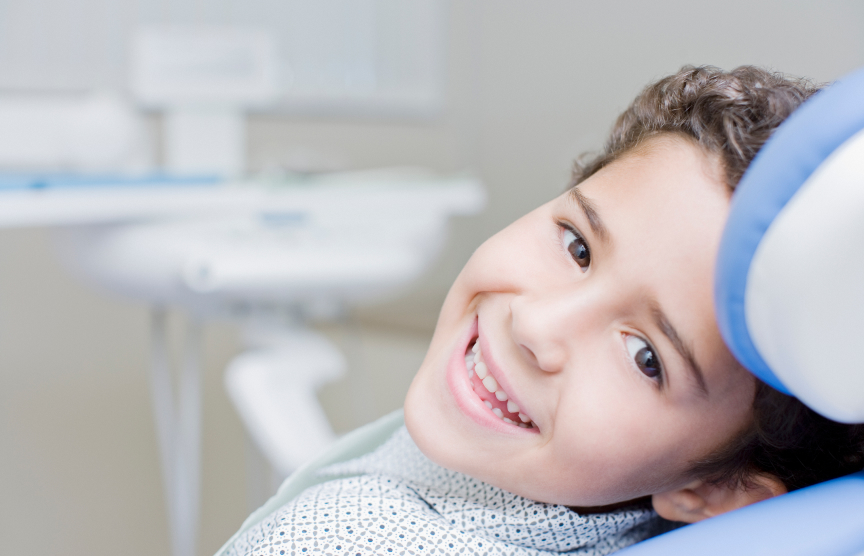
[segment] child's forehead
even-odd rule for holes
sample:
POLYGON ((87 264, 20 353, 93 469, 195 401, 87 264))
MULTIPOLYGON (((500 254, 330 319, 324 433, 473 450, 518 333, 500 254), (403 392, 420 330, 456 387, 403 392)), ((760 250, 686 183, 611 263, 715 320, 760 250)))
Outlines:
POLYGON ((643 233, 668 231, 674 235, 684 233, 687 224, 702 231, 709 231, 715 235, 724 224, 731 194, 724 181, 721 161, 718 156, 707 152, 692 141, 673 135, 660 135, 649 140, 637 150, 627 153, 568 191, 568 198, 592 206, 599 217, 608 223, 611 231, 617 226, 625 229, 634 219, 644 223, 643 233))
POLYGON ((643 166, 647 162, 655 162, 669 170, 678 169, 701 173, 706 175, 710 181, 714 182, 731 198, 731 190, 725 184, 722 157, 717 153, 710 151, 691 137, 682 133, 664 132, 651 135, 641 140, 633 147, 623 152, 612 161, 604 170, 625 166, 643 166))

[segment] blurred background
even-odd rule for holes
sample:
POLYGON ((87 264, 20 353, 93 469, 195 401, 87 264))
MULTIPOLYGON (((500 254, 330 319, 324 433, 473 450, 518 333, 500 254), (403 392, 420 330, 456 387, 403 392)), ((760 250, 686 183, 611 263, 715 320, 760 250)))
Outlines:
MULTIPOLYGON (((573 0, 356 1, 196 0, 0 0, 0 93, 23 99, 53 94, 130 96, 130 45, 138 28, 157 25, 233 25, 265 33, 277 58, 276 93, 267 103, 243 107, 243 174, 256 176, 362 170, 386 167, 422 167, 440 175, 468 173, 482 180, 489 198, 485 213, 453 218, 443 253, 420 279, 387 301, 353 307, 338 318, 314 321, 314 326, 338 346, 347 359, 348 373, 320 389, 319 398, 336 433, 343 433, 400 407, 407 388, 424 355, 447 288, 474 249, 491 234, 563 190, 574 156, 598 149, 615 117, 644 85, 687 64, 711 64, 727 69, 751 63, 828 82, 864 64, 864 4, 858 0, 774 0, 585 2, 573 0)), ((106 294, 75 279, 60 265, 49 232, 40 226, 0 230, 0 552, 7 554, 170 554, 171 546, 148 383, 150 329, 148 304, 106 294)), ((197 554, 213 554, 273 486, 266 480, 250 487, 250 477, 267 475, 223 386, 223 369, 242 348, 236 325, 216 318, 203 327, 202 502, 197 554)), ((139 92, 136 108, 143 124, 142 144, 127 164, 142 169, 171 167, 164 146, 168 123, 162 105, 139 92)), ((179 359, 188 315, 169 308, 167 322, 172 353, 179 359)), ((15 135, 0 130, 0 141, 15 142, 15 135)))

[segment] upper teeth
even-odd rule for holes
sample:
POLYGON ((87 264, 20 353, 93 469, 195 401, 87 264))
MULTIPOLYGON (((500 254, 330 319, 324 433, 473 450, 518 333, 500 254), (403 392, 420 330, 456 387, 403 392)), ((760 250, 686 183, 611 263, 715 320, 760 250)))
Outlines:
POLYGON ((488 374, 488 369, 484 362, 475 363, 474 370, 477 375, 482 380, 486 378, 488 374))
POLYGON ((519 427, 526 428, 533 426, 530 419, 525 415, 521 413, 518 405, 510 399, 507 393, 501 389, 496 380, 489 372, 488 368, 483 359, 479 344, 476 340, 469 353, 466 354, 465 363, 469 378, 476 374, 481 381, 486 390, 494 394, 499 401, 507 401, 507 409, 510 413, 517 414, 522 422, 516 423, 509 419, 503 416, 503 412, 497 408, 492 409, 491 403, 487 401, 483 403, 498 417, 511 424, 518 424, 519 427))

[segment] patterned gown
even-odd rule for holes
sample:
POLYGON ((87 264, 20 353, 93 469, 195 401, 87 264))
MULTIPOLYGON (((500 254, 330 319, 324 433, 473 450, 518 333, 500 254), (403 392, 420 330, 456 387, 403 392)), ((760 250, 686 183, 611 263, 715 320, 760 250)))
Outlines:
POLYGON ((293 500, 241 535, 227 552, 226 556, 290 556, 314 554, 361 555, 431 555, 440 554, 537 556, 563 553, 590 556, 605 555, 657 534, 668 527, 651 509, 636 507, 604 513, 581 515, 563 506, 535 502, 437 465, 424 456, 413 442, 404 426, 375 451, 355 459, 324 468, 319 473, 334 479, 309 488, 293 500))

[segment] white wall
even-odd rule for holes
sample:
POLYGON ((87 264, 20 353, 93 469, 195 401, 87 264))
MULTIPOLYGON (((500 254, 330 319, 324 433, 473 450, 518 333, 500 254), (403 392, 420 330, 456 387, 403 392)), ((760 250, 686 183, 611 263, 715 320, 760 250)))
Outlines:
MULTIPOLYGON (((344 329, 329 330, 338 340, 357 347, 351 361, 362 370, 321 393, 336 427, 343 431, 397 406, 422 353, 446 288, 468 256, 485 237, 562 190, 575 154, 599 147, 616 114, 649 81, 689 63, 718 65, 727 69, 750 62, 827 81, 864 64, 864 5, 858 0, 735 0, 707 3, 677 0, 587 3, 573 0, 467 0, 450 2, 448 37, 448 106, 441 118, 425 123, 323 120, 259 116, 250 120, 250 159, 254 168, 311 164, 356 168, 416 163, 446 172, 469 168, 483 178, 490 192, 490 209, 482 216, 457 221, 448 251, 429 276, 399 300, 357 311, 360 340, 347 340, 344 329)), ((63 549, 68 554, 168 554, 167 534, 146 380, 147 317, 145 308, 89 291, 68 278, 54 261, 44 230, 0 232, 0 552, 32 555, 63 549)), ((214 324, 207 333, 204 458, 204 503, 200 554, 213 553, 246 515, 243 432, 221 389, 221 369, 238 348, 232 328, 214 324)))

